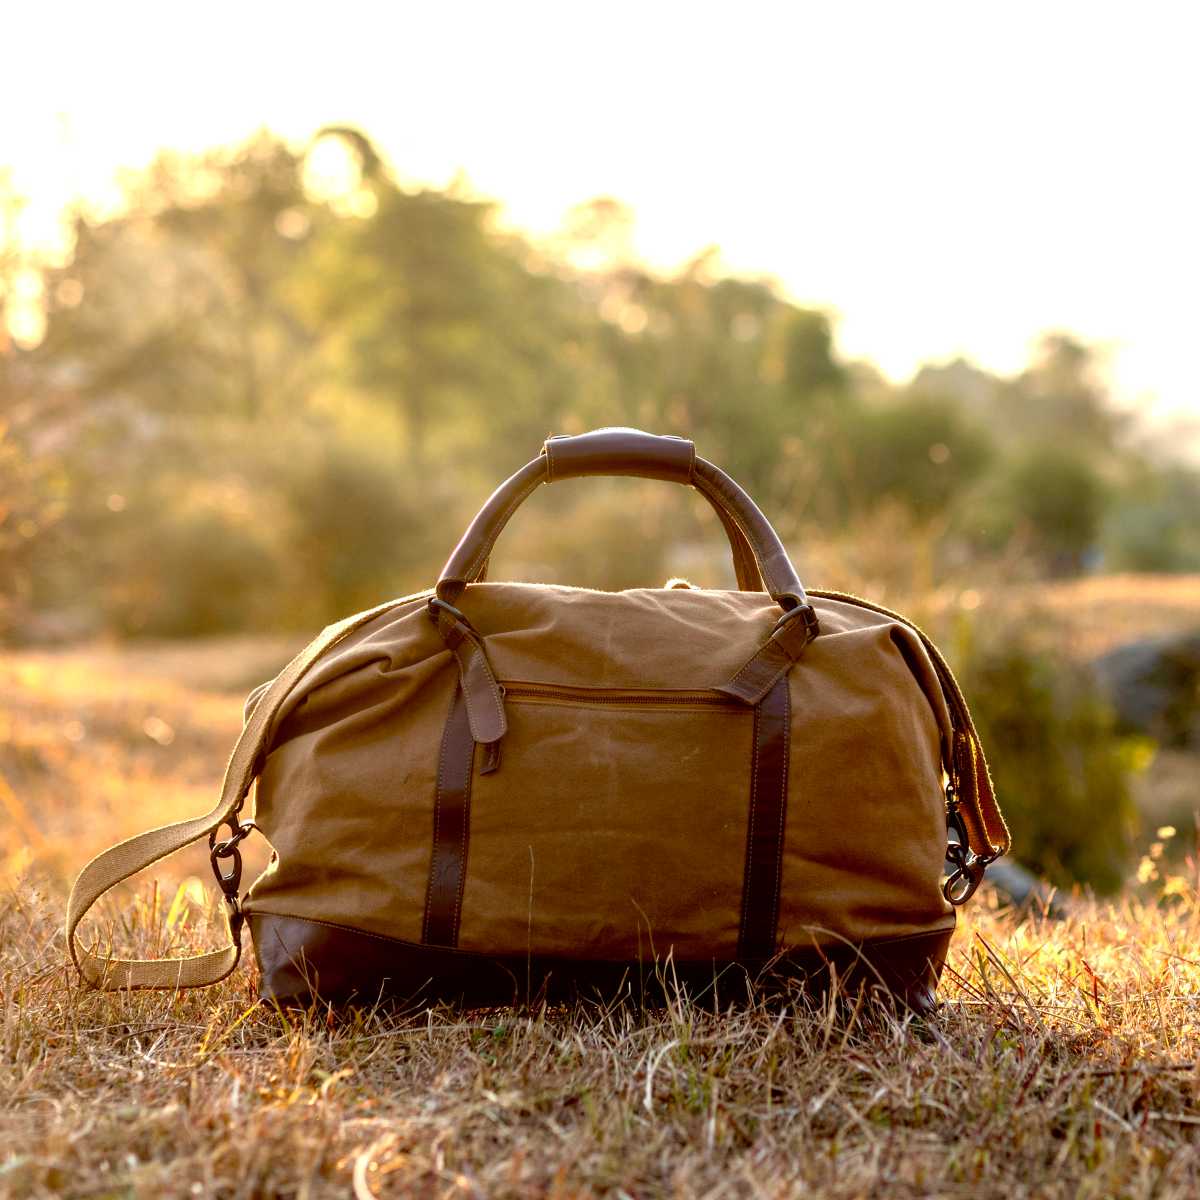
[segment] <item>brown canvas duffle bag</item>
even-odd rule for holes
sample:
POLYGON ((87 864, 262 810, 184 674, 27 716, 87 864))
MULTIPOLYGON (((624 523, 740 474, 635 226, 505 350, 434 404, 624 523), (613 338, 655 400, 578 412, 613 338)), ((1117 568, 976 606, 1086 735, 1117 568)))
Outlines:
POLYGON ((69 900, 66 937, 83 978, 99 987, 192 987, 216 983, 236 967, 243 924, 251 930, 264 996, 287 1000, 397 995, 495 1004, 586 987, 640 987, 650 974, 709 987, 740 975, 848 977, 881 984, 912 1007, 929 1008, 960 904, 1010 842, 970 715, 946 662, 922 632, 896 614, 844 593, 805 591, 777 534, 748 495, 685 440, 618 429, 548 439, 541 455, 502 484, 475 518, 431 591, 392 601, 331 626, 250 700, 218 804, 203 816, 138 835, 100 854, 80 874, 69 900), (484 581, 492 546, 519 505, 541 484, 584 475, 634 475, 692 485, 715 507, 732 545, 739 591, 664 586, 611 593, 564 586, 484 581), (166 855, 206 836, 231 921, 230 945, 196 957, 151 961, 119 960, 79 944, 78 922, 105 890, 166 855), (240 840, 257 827, 274 850, 266 870, 242 898, 240 840), (257 779, 254 822, 239 816, 257 779))

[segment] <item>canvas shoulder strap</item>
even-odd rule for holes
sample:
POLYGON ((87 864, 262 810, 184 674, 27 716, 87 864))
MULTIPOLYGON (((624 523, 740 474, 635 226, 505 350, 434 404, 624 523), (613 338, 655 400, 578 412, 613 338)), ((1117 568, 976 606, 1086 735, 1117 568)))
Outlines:
POLYGON ((105 991, 126 988, 186 988, 212 985, 231 973, 240 959, 240 918, 235 909, 230 911, 229 944, 221 949, 193 956, 148 960, 121 959, 95 953, 79 943, 78 928, 84 916, 100 897, 123 880, 233 821, 250 789, 275 718, 284 701, 305 673, 333 646, 372 619, 419 597, 405 597, 353 616, 327 627, 278 674, 249 714, 227 766, 219 799, 213 808, 203 815, 138 834, 102 852, 84 867, 72 887, 67 906, 66 937, 71 956, 84 981, 105 991))

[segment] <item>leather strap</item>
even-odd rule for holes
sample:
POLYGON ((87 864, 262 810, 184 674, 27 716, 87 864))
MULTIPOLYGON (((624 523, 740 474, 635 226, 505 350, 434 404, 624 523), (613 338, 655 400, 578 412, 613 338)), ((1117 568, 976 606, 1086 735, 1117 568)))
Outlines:
MULTIPOLYGON (((690 475, 683 479, 683 456, 677 446, 691 447, 680 439, 658 437, 633 430, 604 430, 575 439, 550 439, 547 450, 500 485, 478 513, 444 567, 436 589, 439 598, 453 605, 467 584, 479 580, 496 540, 515 511, 541 483, 570 474, 642 474, 689 483, 702 493, 720 514, 726 528, 735 527, 751 552, 765 589, 785 612, 807 603, 804 590, 776 531, 744 490, 720 469, 700 458, 691 459, 690 475), (556 463, 560 474, 552 476, 556 463)), ((740 542, 734 541, 735 564, 741 555, 740 542)))
POLYGON ((730 476, 710 462, 697 458, 691 484, 715 506, 729 512, 741 528, 753 550, 766 590, 786 611, 807 603, 805 591, 783 544, 770 522, 750 497, 730 476))
POLYGON ((757 705, 800 658, 820 629, 813 607, 807 604, 786 614, 776 626, 770 638, 743 666, 729 682, 714 689, 751 705, 757 705))
POLYGON ((333 646, 368 621, 421 596, 414 596, 392 601, 329 626, 282 670, 246 717, 246 723, 229 760, 219 800, 209 813, 142 833, 105 850, 85 866, 74 883, 68 900, 65 932, 69 950, 76 967, 85 982, 100 989, 204 987, 220 981, 232 972, 240 958, 239 922, 230 913, 230 944, 220 949, 195 956, 148 960, 119 959, 80 946, 77 935, 80 922, 95 902, 112 887, 163 858, 208 835, 233 818, 242 807, 265 752, 276 713, 302 676, 333 646))
POLYGON ((787 677, 781 675, 755 709, 754 742, 742 907, 738 949, 739 962, 762 964, 775 956, 782 871, 782 857, 788 793, 788 764, 790 749, 790 704, 787 677))
POLYGON ((501 691, 485 651, 481 637, 459 611, 434 599, 429 606, 430 616, 443 640, 454 656, 458 666, 462 691, 471 733, 474 741, 487 744, 498 742, 507 731, 507 720, 501 691))
POLYGON ((459 684, 455 692, 442 738, 435 794, 432 854, 424 915, 422 938, 423 944, 453 947, 457 945, 469 840, 469 815, 475 744, 470 728, 463 689, 459 684))

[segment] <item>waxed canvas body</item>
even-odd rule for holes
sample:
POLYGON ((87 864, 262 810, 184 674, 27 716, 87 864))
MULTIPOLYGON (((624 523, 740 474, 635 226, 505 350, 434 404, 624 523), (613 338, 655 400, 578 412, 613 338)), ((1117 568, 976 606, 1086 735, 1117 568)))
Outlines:
MULTIPOLYGON (((484 773, 474 761, 457 948, 466 954, 570 962, 731 962, 737 958, 754 754, 754 709, 695 697, 723 684, 771 634, 779 609, 764 592, 646 588, 614 593, 545 585, 475 582, 457 602, 480 636, 505 695, 508 724, 497 769, 484 773)), ((919 636, 906 624, 852 603, 813 597, 822 631, 787 674, 789 728, 778 918, 778 948, 833 947, 950 931, 955 919, 941 887, 947 833, 942 764, 953 732, 939 680, 919 636)), ((426 594, 376 616, 324 654, 284 703, 273 724, 257 789, 256 820, 275 853, 243 905, 257 934, 267 918, 289 918, 420 946, 433 844, 439 753, 458 678, 454 659, 428 616, 426 594)))

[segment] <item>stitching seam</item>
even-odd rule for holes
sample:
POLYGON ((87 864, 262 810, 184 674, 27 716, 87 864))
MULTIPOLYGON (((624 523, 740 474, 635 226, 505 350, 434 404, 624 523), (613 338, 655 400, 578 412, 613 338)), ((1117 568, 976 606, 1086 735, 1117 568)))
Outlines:
POLYGON ((756 705, 754 727, 754 745, 748 832, 743 900, 739 942, 745 942, 753 889, 753 875, 754 845, 757 826, 756 817, 761 741, 761 709, 756 705))
POLYGON ((775 884, 772 905, 771 922, 773 939, 778 926, 778 919, 781 888, 785 826, 788 796, 788 775, 790 751, 790 689, 785 682, 782 691, 783 706, 781 737, 782 764, 780 792, 778 838, 775 869, 775 884))
POLYGON ((461 684, 456 684, 441 743, 435 787, 433 848, 423 924, 422 941, 428 943, 431 936, 433 897, 437 879, 440 855, 440 819, 442 803, 442 782, 444 777, 447 746, 455 709, 461 689, 461 684))
MULTIPOLYGON (((468 582, 475 573, 481 560, 489 555, 498 537, 515 511, 542 482, 541 477, 532 484, 520 491, 506 508, 500 517, 494 534, 488 538, 480 550, 473 558, 465 573, 467 577, 463 582, 468 582)), ((550 481, 548 475, 545 480, 550 481)))

